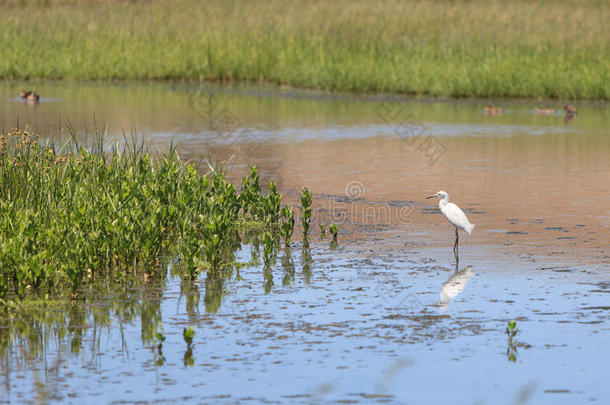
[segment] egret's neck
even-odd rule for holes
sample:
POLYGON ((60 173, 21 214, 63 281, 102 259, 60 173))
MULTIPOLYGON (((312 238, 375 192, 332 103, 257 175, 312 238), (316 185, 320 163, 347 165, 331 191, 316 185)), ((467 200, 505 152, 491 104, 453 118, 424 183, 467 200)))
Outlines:
POLYGON ((449 198, 450 197, 446 196, 440 200, 439 203, 439 208, 445 207, 449 202, 449 198))

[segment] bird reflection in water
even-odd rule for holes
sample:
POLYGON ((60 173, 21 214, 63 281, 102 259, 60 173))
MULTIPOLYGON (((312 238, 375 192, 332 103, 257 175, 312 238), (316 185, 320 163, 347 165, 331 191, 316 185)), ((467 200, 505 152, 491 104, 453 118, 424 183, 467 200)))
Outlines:
POLYGON ((438 306, 443 310, 447 309, 451 300, 452 300, 463 291, 469 279, 475 274, 472 269, 472 266, 467 266, 461 270, 457 270, 457 261, 456 264, 456 270, 442 286, 440 293, 440 299, 438 306))

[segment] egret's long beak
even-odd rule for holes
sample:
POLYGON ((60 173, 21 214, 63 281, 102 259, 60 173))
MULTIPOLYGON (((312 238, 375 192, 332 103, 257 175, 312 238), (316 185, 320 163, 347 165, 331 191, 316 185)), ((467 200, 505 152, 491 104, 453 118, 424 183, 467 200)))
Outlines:
POLYGON ((438 197, 437 195, 433 195, 426 197, 426 199, 428 199, 438 197))

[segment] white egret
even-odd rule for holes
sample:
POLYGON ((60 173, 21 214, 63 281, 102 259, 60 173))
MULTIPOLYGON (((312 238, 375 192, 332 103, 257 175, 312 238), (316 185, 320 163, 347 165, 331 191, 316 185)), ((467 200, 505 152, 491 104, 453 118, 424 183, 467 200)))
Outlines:
POLYGON ((449 202, 449 195, 444 191, 440 191, 433 195, 426 197, 426 199, 433 198, 440 198, 439 205, 440 210, 451 224, 455 227, 456 240, 454 246, 454 253, 457 257, 459 236, 458 229, 461 229, 471 235, 475 225, 470 223, 463 211, 455 204, 449 202))

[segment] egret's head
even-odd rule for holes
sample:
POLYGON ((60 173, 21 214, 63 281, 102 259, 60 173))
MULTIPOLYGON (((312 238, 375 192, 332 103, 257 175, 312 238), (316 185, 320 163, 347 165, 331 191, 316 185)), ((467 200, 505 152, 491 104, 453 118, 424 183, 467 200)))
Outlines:
POLYGON ((447 199, 449 198, 448 194, 444 191, 440 191, 435 194, 427 197, 426 198, 426 199, 433 198, 447 199))

